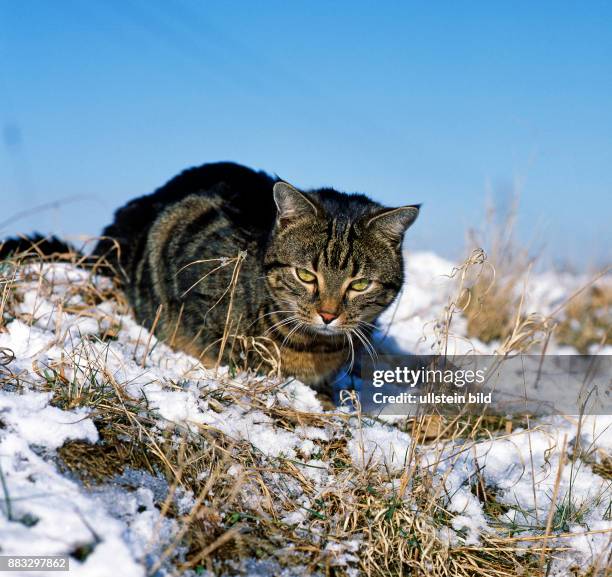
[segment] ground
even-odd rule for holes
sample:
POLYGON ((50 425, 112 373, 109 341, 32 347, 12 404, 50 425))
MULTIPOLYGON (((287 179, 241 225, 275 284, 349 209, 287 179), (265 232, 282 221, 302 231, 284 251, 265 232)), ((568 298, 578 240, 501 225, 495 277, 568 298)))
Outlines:
MULTIPOLYGON (((433 575, 603 575, 612 555, 612 416, 553 415, 532 420, 474 416, 434 421, 423 418, 381 420, 363 416, 352 398, 336 407, 296 380, 249 374, 236 366, 205 369, 194 359, 159 341, 135 323, 123 298, 111 281, 75 264, 38 260, 25 263, 7 259, 0 268, 0 555, 70 555, 70 575, 139 577, 147 575, 433 575)), ((588 277, 550 272, 531 274, 527 286, 516 286, 517 314, 506 333, 481 340, 483 316, 462 302, 467 286, 477 293, 466 272, 469 266, 483 266, 478 254, 459 267, 431 253, 407 254, 405 290, 379 323, 378 343, 398 351, 428 353, 440 350, 489 354, 528 349, 553 353, 612 353, 606 336, 584 337, 584 314, 569 309, 585 293, 588 277)), ((597 311, 589 327, 607 326, 597 311)))

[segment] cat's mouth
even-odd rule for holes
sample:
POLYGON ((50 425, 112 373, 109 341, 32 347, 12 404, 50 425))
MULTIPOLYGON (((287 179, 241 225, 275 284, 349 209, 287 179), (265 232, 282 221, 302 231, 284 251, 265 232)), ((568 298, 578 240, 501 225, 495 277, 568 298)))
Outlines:
POLYGON ((320 315, 316 315, 309 320, 308 325, 311 330, 320 335, 330 336, 343 334, 345 331, 345 323, 341 315, 333 319, 325 321, 320 315))
POLYGON ((315 324, 310 323, 310 328, 314 330, 316 333, 324 335, 339 335, 345 332, 341 326, 334 326, 315 324))

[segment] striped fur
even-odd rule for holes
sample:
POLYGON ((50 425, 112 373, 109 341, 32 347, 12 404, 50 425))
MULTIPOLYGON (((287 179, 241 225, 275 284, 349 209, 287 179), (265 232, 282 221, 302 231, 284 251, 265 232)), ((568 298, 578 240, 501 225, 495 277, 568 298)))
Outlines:
MULTIPOLYGON (((221 340, 238 335, 265 338, 279 354, 282 372, 322 389, 351 357, 353 343, 358 350, 369 337, 371 325, 397 295, 403 281, 401 247, 402 233, 415 220, 419 207, 386 209, 361 194, 348 195, 326 188, 303 193, 270 176, 232 163, 207 164, 182 173, 152 194, 136 199, 118 211, 94 252, 106 256, 121 273, 125 289, 139 322, 154 328, 157 336, 211 364, 219 358, 221 340), (349 284, 359 278, 371 281, 366 291, 354 291, 349 284), (297 274, 297 269, 306 269, 316 275, 316 282, 305 283, 297 274), (239 259, 235 257, 245 252, 233 290, 228 290, 239 259), (321 319, 320 311, 338 316, 328 327, 321 319)), ((223 351, 222 361, 227 362, 233 348, 230 342, 223 351)))

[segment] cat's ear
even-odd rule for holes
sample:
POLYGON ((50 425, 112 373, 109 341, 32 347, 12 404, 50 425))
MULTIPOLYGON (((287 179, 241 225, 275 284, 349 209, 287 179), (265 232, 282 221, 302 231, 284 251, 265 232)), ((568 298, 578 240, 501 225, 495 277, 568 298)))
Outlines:
POLYGON ((379 233, 401 241, 404 233, 415 221, 419 213, 420 205, 412 205, 396 208, 389 208, 380 210, 368 219, 366 227, 379 233))
POLYGON ((308 197, 286 182, 280 181, 273 186, 273 193, 278 212, 277 217, 280 225, 298 217, 309 216, 316 216, 319 210, 314 202, 309 199, 308 197))

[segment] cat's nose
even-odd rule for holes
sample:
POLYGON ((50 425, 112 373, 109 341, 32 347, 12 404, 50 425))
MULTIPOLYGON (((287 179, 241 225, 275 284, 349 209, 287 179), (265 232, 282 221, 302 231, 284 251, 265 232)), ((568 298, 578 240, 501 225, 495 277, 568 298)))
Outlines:
POLYGON ((338 315, 336 314, 323 311, 318 311, 318 313, 321 318, 325 324, 329 324, 330 323, 338 317, 338 315))

